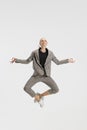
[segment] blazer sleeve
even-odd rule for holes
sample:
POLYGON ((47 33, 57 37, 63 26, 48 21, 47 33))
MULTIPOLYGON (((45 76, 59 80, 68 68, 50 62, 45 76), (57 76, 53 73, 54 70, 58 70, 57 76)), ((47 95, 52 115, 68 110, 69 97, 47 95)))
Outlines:
POLYGON ((30 63, 33 59, 34 53, 32 52, 30 56, 26 59, 16 59, 15 63, 19 63, 26 64, 30 63))
POLYGON ((60 60, 59 61, 53 53, 52 54, 52 61, 58 65, 63 64, 69 63, 68 60, 69 59, 60 60))

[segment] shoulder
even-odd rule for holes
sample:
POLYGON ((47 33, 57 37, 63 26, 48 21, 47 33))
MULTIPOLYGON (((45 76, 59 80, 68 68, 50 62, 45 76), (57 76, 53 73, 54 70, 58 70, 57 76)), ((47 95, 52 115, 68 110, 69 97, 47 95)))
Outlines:
POLYGON ((53 52, 52 51, 48 49, 48 53, 51 55, 53 55, 53 52))
MULTIPOLYGON (((38 53, 38 50, 40 49, 36 49, 31 52, 34 54, 38 53)), ((51 50, 47 48, 49 54, 52 55, 53 55, 53 51, 51 51, 51 50)))
POLYGON ((35 53, 39 50, 37 49, 36 49, 31 52, 34 53, 35 53))

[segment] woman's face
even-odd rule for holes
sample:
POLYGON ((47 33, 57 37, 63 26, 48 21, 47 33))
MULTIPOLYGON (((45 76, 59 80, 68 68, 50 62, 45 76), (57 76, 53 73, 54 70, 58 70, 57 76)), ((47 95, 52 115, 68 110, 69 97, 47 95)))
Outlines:
POLYGON ((47 41, 46 39, 42 38, 40 41, 40 46, 42 47, 46 47, 48 42, 47 41))

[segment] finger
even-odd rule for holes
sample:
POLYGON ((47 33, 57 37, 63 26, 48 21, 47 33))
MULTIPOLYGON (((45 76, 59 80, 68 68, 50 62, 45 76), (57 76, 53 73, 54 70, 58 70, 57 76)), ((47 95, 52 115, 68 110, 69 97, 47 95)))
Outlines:
POLYGON ((16 59, 14 58, 13 56, 12 60, 16 59))
POLYGON ((76 62, 74 61, 76 60, 72 60, 72 63, 76 62))
POLYGON ((12 59, 11 58, 10 63, 13 63, 14 61, 14 59, 12 59))
POLYGON ((12 60, 9 62, 13 63, 15 61, 12 60))

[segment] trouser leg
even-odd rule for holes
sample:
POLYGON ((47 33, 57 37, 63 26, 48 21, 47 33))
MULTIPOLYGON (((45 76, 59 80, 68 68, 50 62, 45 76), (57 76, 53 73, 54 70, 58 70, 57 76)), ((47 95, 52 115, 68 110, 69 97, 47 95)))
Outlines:
POLYGON ((32 97, 34 97, 36 95, 34 91, 33 92, 32 87, 38 82, 39 82, 38 78, 32 76, 27 82, 24 87, 24 90, 32 97))
POLYGON ((57 85, 54 80, 50 77, 45 77, 35 76, 37 77, 32 76, 27 82, 25 85, 24 89, 31 97, 35 97, 36 93, 32 90, 32 88, 36 83, 41 81, 42 82, 49 86, 51 88, 46 92, 49 92, 49 94, 57 93, 59 90, 58 86, 57 85))
POLYGON ((54 80, 50 77, 47 77, 43 78, 42 82, 43 82, 49 86, 51 88, 46 92, 49 92, 49 94, 53 94, 58 92, 59 90, 58 86, 57 85, 54 80))

